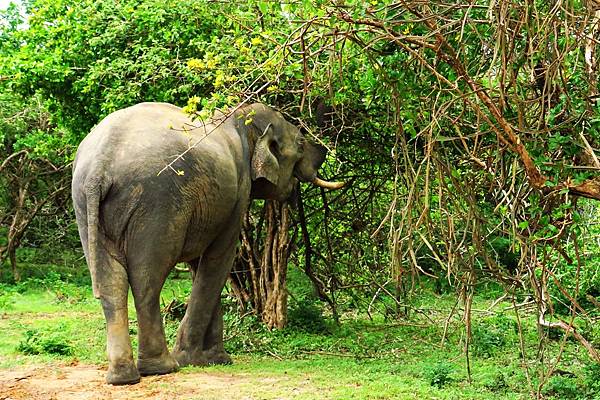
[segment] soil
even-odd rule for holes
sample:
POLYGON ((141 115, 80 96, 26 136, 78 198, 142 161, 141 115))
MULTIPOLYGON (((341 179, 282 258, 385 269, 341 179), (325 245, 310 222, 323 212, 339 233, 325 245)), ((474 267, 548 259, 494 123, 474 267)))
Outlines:
POLYGON ((268 395, 256 393, 256 389, 265 390, 272 388, 275 393, 282 387, 287 386, 288 382, 281 382, 283 378, 266 377, 257 377, 243 373, 229 374, 210 371, 189 371, 159 376, 143 377, 139 384, 126 386, 112 386, 105 383, 106 369, 96 365, 75 364, 77 365, 60 365, 28 366, 10 370, 0 370, 0 400, 76 400, 175 399, 231 399, 248 400, 269 398, 274 399, 283 399, 294 398, 306 391, 307 385, 287 389, 285 394, 272 393, 268 395))

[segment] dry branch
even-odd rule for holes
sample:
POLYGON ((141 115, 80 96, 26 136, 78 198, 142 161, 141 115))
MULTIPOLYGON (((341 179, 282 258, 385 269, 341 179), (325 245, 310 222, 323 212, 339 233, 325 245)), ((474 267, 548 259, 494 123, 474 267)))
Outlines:
MULTIPOLYGON (((496 124, 492 122, 487 115, 483 114, 477 105, 469 100, 469 103, 476 112, 489 122, 490 127, 494 131, 501 143, 506 144, 511 150, 517 154, 524 168, 531 186, 547 193, 564 189, 568 190, 571 194, 596 200, 600 200, 600 184, 594 178, 575 184, 570 180, 553 186, 547 186, 549 179, 542 173, 529 153, 523 141, 512 126, 506 119, 497 104, 492 98, 485 87, 471 77, 466 68, 459 58, 457 52, 447 40, 436 22, 440 17, 432 13, 427 6, 421 8, 426 12, 419 11, 407 2, 400 2, 403 6, 425 24, 430 29, 430 36, 435 37, 435 43, 432 43, 425 38, 421 40, 391 32, 385 24, 381 21, 370 19, 354 19, 348 13, 343 11, 338 13, 338 17, 345 22, 355 25, 364 25, 383 32, 379 39, 387 39, 401 46, 406 50, 411 51, 405 44, 415 45, 425 49, 435 49, 438 59, 445 62, 452 67, 459 77, 458 81, 463 80, 477 97, 485 106, 496 124)), ((419 61, 439 77, 453 90, 459 91, 457 84, 448 81, 439 75, 435 69, 419 55, 419 61)), ((594 19, 594 29, 597 29, 597 19, 594 19)), ((595 42, 587 45, 592 49, 595 42)), ((596 67, 590 63, 589 68, 596 67)), ((600 10, 596 13, 600 16, 600 10)), ((595 158, 593 151, 591 155, 595 158)))

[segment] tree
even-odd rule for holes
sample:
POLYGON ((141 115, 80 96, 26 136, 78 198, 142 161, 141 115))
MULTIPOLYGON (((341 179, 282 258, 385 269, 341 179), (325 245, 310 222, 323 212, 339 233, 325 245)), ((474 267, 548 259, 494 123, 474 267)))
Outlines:
MULTIPOLYGON (((580 341, 588 349, 591 359, 599 361, 598 353, 573 324, 574 317, 587 314, 576 298, 581 295, 579 283, 569 293, 556 276, 570 269, 574 274, 566 282, 573 282, 586 265, 578 255, 586 242, 580 238, 582 198, 600 200, 598 145, 600 138, 597 126, 598 117, 595 37, 599 27, 596 2, 477 2, 460 3, 407 1, 398 3, 376 2, 369 4, 347 2, 323 7, 322 15, 305 19, 300 42, 313 44, 300 52, 309 65, 318 65, 318 56, 326 49, 334 53, 332 60, 350 60, 358 51, 368 63, 365 74, 375 73, 381 86, 378 97, 392 107, 390 119, 397 127, 391 161, 396 169, 391 205, 384 221, 390 225, 392 266, 400 292, 407 271, 431 274, 424 256, 438 266, 450 282, 455 283, 464 303, 467 337, 470 337, 470 305, 478 280, 486 276, 504 284, 509 295, 522 287, 533 291, 538 306, 540 334, 544 335, 544 328, 560 328, 580 341), (552 291, 560 292, 570 305, 568 321, 550 322, 546 315, 553 312, 552 291)), ((343 75, 352 71, 352 61, 339 66, 340 78, 328 92, 338 94, 343 75)))

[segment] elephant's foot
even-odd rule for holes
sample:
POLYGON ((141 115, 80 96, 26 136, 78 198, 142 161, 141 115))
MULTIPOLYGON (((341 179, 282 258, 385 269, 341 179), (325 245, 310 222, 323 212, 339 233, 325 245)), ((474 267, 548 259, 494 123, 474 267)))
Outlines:
POLYGON ((180 367, 189 366, 205 366, 209 365, 209 362, 202 351, 191 351, 177 349, 173 351, 172 356, 176 359, 180 367))
POLYGON ((231 357, 222 349, 215 348, 211 348, 211 349, 204 351, 204 357, 206 358, 209 365, 229 365, 233 363, 231 357))
POLYGON ((167 353, 159 357, 151 358, 142 358, 138 359, 138 370, 141 376, 155 375, 159 375, 166 374, 177 371, 179 368, 179 363, 174 357, 167 353))
POLYGON ((134 384, 140 382, 140 374, 135 366, 131 361, 126 363, 120 363, 110 364, 108 370, 106 378, 107 383, 113 385, 121 385, 134 384))

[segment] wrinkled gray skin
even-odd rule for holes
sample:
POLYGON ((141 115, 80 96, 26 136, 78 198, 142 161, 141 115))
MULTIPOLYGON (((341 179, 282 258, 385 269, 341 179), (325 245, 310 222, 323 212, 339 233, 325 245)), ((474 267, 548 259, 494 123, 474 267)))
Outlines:
POLYGON ((325 156, 324 148, 306 142, 296 127, 284 120, 281 114, 261 104, 247 106, 228 117, 217 111, 210 123, 193 122, 177 107, 163 103, 143 103, 114 113, 105 118, 80 144, 74 164, 72 192, 79 232, 92 279, 94 295, 101 300, 107 325, 108 383, 115 384, 137 383, 143 375, 170 373, 181 366, 231 363, 223 345, 223 326, 220 295, 235 256, 242 218, 252 198, 288 199, 297 181, 312 181, 325 156), (167 348, 160 312, 159 295, 168 274, 177 262, 187 262, 192 272, 193 285, 186 314, 181 323, 172 354, 167 348), (128 328, 127 298, 129 286, 133 292, 139 327, 139 347, 137 367, 134 363, 128 328), (184 152, 194 143, 198 143, 170 168, 158 174, 175 156, 184 152), (249 114, 252 122, 246 125, 249 114))

